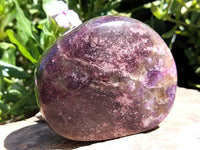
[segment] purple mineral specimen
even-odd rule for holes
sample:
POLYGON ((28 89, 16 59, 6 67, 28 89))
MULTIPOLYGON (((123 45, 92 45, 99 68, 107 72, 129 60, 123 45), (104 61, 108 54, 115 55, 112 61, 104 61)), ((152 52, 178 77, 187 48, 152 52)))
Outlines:
POLYGON ((66 138, 74 140, 85 141, 102 140, 120 137, 138 133, 149 130, 156 127, 168 114, 173 104, 176 90, 177 80, 177 74, 174 60, 167 46, 158 34, 146 25, 134 19, 116 16, 104 16, 89 21, 83 24, 66 34, 53 45, 43 56, 40 61, 40 64, 36 72, 36 84, 39 103, 41 107, 41 111, 48 125, 58 134, 66 138))

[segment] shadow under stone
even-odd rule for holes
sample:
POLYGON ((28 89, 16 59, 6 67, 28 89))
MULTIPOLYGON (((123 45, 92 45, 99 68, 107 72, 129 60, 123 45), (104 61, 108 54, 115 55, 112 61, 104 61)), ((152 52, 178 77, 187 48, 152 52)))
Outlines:
MULTIPOLYGON (((8 135, 4 141, 4 147, 9 150, 21 150, 25 149, 32 150, 38 150, 61 149, 65 149, 69 150, 83 146, 87 146, 96 143, 100 143, 109 140, 96 141, 86 142, 69 140, 62 137, 58 135, 50 129, 46 123, 44 122, 37 122, 37 124, 31 125, 20 129, 15 131, 8 135)), ((147 134, 156 130, 160 127, 158 126, 150 130, 143 132, 141 132, 147 134)), ((113 140, 117 140, 121 138, 114 138, 116 139, 111 139, 113 140)))
POLYGON ((46 123, 36 123, 38 124, 28 126, 15 131, 8 135, 4 141, 4 147, 9 150, 21 150, 25 149, 32 150, 54 149, 72 149, 77 148, 81 146, 86 146, 97 142, 88 142, 74 141, 66 139, 58 135, 51 130, 46 123))
MULTIPOLYGON (((142 133, 146 133, 146 134, 154 131, 160 128, 159 125, 151 129, 141 132, 142 133)), ((140 134, 140 133, 139 132, 139 134, 140 134)))

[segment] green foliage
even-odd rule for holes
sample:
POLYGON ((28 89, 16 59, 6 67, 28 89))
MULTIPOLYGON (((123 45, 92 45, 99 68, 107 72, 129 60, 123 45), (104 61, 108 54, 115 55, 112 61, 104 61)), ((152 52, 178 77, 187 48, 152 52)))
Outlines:
POLYGON ((0 70, 0 122, 4 122, 7 120, 12 121, 19 120, 34 114, 38 109, 36 98, 34 92, 34 71, 38 61, 43 53, 63 32, 67 30, 62 28, 57 25, 55 21, 50 18, 46 16, 44 11, 42 8, 43 2, 39 0, 30 1, 30 0, 21 1, 13 0, 1 0, 0 3, 0 70))
POLYGON ((67 4, 68 2, 69 7, 76 11, 79 15, 83 21, 88 20, 92 18, 104 15, 108 15, 107 14, 110 10, 115 9, 119 7, 120 3, 123 0, 72 0, 66 0, 67 4))
MULTIPOLYGON (((193 73, 200 77, 200 1, 196 0, 160 0, 162 1, 157 1, 153 3, 152 2, 151 10, 152 12, 155 17, 166 22, 170 22, 174 24, 173 28, 168 32, 162 35, 164 39, 172 36, 175 35, 184 37, 186 40, 186 42, 180 41, 175 41, 181 43, 183 50, 182 50, 185 54, 189 61, 189 66, 191 66, 193 73)), ((200 88, 200 79, 194 80, 191 78, 187 80, 189 81, 188 82, 191 86, 196 88, 200 88)))
MULTIPOLYGON (((0 123, 18 120, 26 118, 34 114, 39 110, 34 92, 34 71, 41 56, 44 52, 47 49, 65 32, 71 28, 65 28, 59 27, 55 20, 51 17, 47 16, 43 8, 45 3, 56 0, 26 0, 22 1, 18 0, 0 0, 0 123)), ((180 49, 178 53, 184 53, 188 59, 188 65, 193 69, 193 73, 200 76, 200 4, 199 0, 159 0, 155 1, 139 0, 141 1, 133 0, 62 0, 67 3, 69 8, 75 11, 83 22, 92 18, 104 15, 118 15, 136 18, 148 24, 158 32, 165 40, 172 50, 174 45, 178 44, 181 45, 180 49), (182 37, 176 39, 174 37, 182 37), (186 42, 182 42, 183 38, 186 42)), ((192 87, 200 88, 200 82, 194 81, 187 79, 192 87)))

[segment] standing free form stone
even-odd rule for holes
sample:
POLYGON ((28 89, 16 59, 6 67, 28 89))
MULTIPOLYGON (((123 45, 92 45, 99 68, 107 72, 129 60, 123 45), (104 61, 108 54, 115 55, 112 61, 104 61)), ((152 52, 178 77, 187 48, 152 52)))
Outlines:
POLYGON ((148 26, 134 19, 116 16, 104 16, 87 22, 81 25, 58 40, 42 57, 36 73, 36 83, 38 98, 43 116, 51 128, 58 134, 66 138, 74 140, 85 141, 102 140, 115 138, 138 133, 154 128, 167 116, 172 106, 174 101, 177 82, 177 75, 175 63, 169 49, 159 35, 148 26))

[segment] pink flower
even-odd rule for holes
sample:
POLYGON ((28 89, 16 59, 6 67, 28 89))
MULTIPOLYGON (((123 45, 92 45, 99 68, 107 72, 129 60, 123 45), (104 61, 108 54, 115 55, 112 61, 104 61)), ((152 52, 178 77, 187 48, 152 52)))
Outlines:
POLYGON ((57 22, 59 26, 67 28, 70 27, 75 27, 81 24, 82 22, 79 18, 79 17, 73 10, 69 10, 65 12, 64 12, 61 14, 60 14, 55 17, 55 21, 57 22))
POLYGON ((47 14, 51 17, 55 17, 57 15, 63 13, 61 12, 65 12, 69 9, 68 8, 67 4, 62 1, 51 1, 51 2, 44 5, 45 10, 47 14))
POLYGON ((72 10, 68 9, 68 8, 67 4, 62 1, 51 1, 53 2, 44 5, 46 13, 51 17, 55 19, 56 23, 61 27, 67 28, 74 27, 75 27, 81 24, 82 22, 79 18, 79 17, 76 12, 75 12, 72 10))

